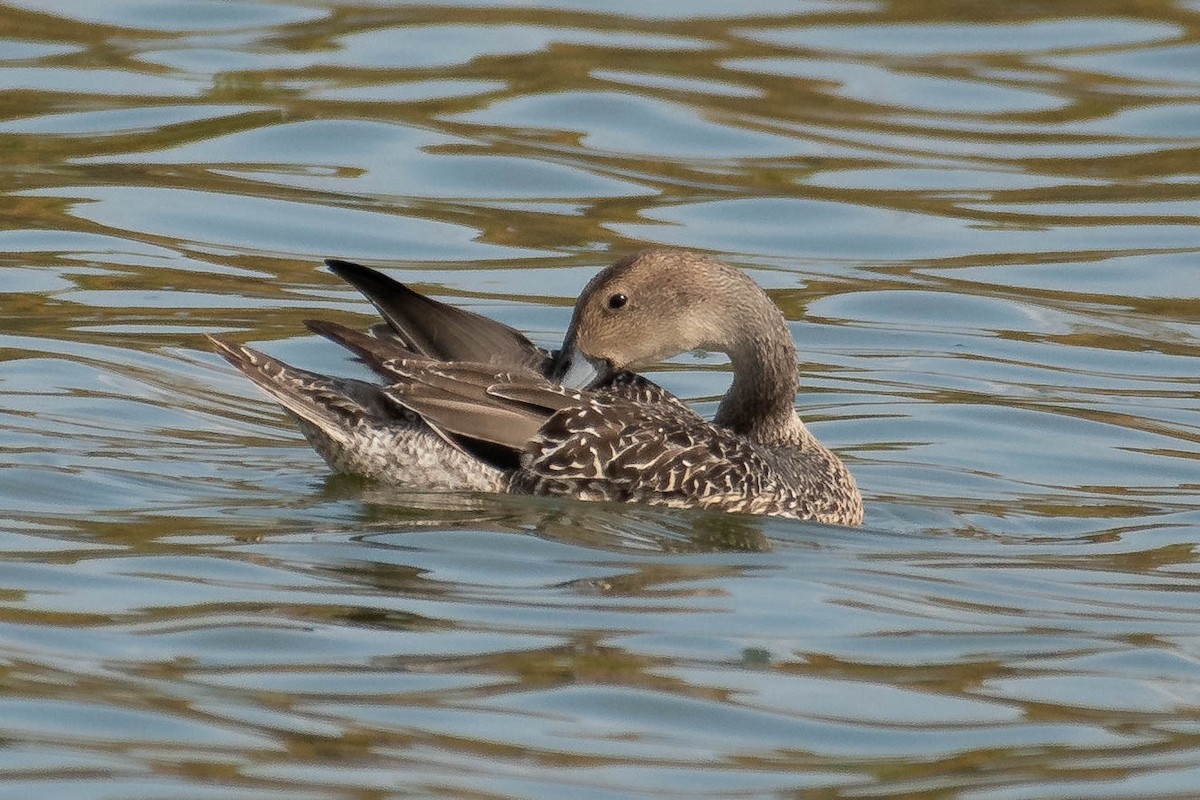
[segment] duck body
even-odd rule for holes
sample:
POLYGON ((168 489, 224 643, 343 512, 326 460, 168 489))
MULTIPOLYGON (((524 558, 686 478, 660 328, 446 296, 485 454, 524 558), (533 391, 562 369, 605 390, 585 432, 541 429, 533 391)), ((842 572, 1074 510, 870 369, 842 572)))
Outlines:
POLYGON ((763 446, 675 407, 631 402, 596 391, 548 419, 540 435, 527 446, 521 469, 510 476, 509 490, 527 493, 683 507, 695 507, 850 524, 861 522, 861 502, 848 471, 838 457, 809 435, 791 443, 763 446))
POLYGON ((601 272, 581 294, 562 351, 547 353, 508 325, 432 300, 371 269, 335 259, 326 264, 370 299, 385 320, 368 334, 328 321, 306 321, 308 328, 351 350, 384 380, 380 383, 327 376, 293 367, 250 348, 210 336, 218 352, 295 415, 307 439, 333 469, 409 489, 524 493, 774 515, 853 525, 862 519, 862 499, 848 469, 799 420, 793 407, 796 384, 795 348, 780 312, 756 284, 737 270, 697 254, 662 250, 638 253, 601 272), (736 378, 712 423, 661 387, 631 370, 698 346, 730 353, 736 378))

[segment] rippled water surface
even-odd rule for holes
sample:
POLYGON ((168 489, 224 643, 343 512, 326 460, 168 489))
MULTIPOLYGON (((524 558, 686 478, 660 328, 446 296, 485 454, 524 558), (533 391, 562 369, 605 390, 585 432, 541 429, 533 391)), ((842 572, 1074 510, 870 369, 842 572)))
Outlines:
MULTIPOLYGON (((0 795, 6 798, 811 797, 1015 798, 1196 797, 1200 790, 1200 12, 1197 2, 977 4, 835 0, 400 4, 314 0, 20 0, 0 6, 0 550, 0 795), (278 408, 205 348, 202 332, 220 332, 316 370, 353 374, 360 368, 300 325, 311 315, 366 325, 370 307, 319 265, 325 255, 365 261, 442 298, 517 326, 546 346, 558 342, 574 296, 598 267, 649 243, 700 248, 752 272, 786 312, 803 355, 801 414, 850 463, 867 497, 867 526, 854 530, 758 519, 530 499, 404 496, 329 473, 278 408)), ((678 357, 653 374, 709 414, 730 379, 722 357, 678 357)))

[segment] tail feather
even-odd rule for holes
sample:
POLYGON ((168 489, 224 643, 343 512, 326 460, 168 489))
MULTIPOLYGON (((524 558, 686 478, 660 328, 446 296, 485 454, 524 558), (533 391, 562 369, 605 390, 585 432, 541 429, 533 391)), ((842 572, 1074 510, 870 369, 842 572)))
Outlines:
POLYGON ((260 351, 213 336, 207 336, 217 352, 293 414, 323 430, 334 431, 368 420, 383 422, 403 418, 404 411, 388 400, 381 387, 364 381, 331 377, 293 367, 260 351))

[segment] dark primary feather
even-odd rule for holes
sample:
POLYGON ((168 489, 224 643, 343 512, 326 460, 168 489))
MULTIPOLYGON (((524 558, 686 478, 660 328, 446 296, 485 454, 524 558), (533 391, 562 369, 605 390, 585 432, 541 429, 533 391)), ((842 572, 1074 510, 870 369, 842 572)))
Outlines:
POLYGON ((353 352, 365 364, 384 378, 390 380, 395 378, 384 366, 389 360, 416 357, 420 355, 396 338, 383 338, 365 333, 334 322, 321 320, 306 320, 302 323, 311 331, 353 352))
POLYGON ((358 289, 375 307, 401 339, 415 352, 441 361, 465 361, 494 364, 508 368, 523 368, 541 370, 547 354, 513 328, 478 314, 437 301, 423 295, 379 272, 355 263, 336 259, 328 259, 325 263, 336 274, 358 289))
MULTIPOLYGON (((332 271, 357 288, 376 308, 387 322, 386 329, 381 325, 372 326, 371 336, 332 322, 313 320, 304 322, 311 330, 356 352, 373 369, 387 357, 389 346, 404 352, 391 352, 391 358, 417 354, 439 361, 489 364, 503 370, 531 371, 548 378, 553 366, 550 354, 507 325, 472 312, 431 299, 377 271, 355 263, 336 259, 327 259, 326 263, 332 271)), ((646 402, 668 402, 687 407, 673 395, 643 376, 626 370, 612 374, 601 387, 625 397, 646 402)))
MULTIPOLYGON (((312 331, 352 351, 369 367, 388 380, 403 378, 392 370, 389 361, 425 357, 432 362, 472 362, 478 366, 487 365, 494 375, 497 369, 547 376, 553 367, 550 355, 507 326, 476 314, 425 298, 402 284, 365 267, 345 261, 329 260, 330 267, 342 277, 353 275, 355 288, 379 293, 378 298, 367 295, 388 321, 386 330, 396 335, 391 337, 378 329, 384 326, 373 326, 371 335, 334 322, 322 320, 305 320, 304 324, 312 331), (456 331, 455 341, 473 331, 478 355, 478 346, 494 334, 498 341, 517 342, 505 357, 473 358, 467 355, 468 348, 459 348, 460 357, 448 357, 443 336, 436 336, 424 325, 433 325, 456 331), (403 302, 393 302, 398 297, 404 297, 403 302), (441 343, 435 348, 433 343, 436 338, 441 343), (434 314, 423 314, 432 308, 434 314)), ((666 403, 675 405, 700 419, 687 405, 651 380, 630 371, 617 371, 598 388, 627 399, 650 404, 666 403)))

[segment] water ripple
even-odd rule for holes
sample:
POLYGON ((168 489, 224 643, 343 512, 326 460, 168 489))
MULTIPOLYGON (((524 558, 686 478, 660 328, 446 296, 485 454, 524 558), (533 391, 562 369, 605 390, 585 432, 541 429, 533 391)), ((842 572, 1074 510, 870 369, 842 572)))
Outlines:
MULTIPOLYGON (((1195 3, 960 10, 848 0, 729 3, 373 4, 69 2, 7 4, 10 37, 0 42, 0 139, 6 152, 0 298, 0 655, 3 788, 13 797, 361 798, 366 797, 1191 797, 1200 778, 1197 737, 1200 426, 1196 143, 1200 140, 1195 3), (200 334, 223 331, 313 370, 363 376, 364 369, 302 328, 309 315, 367 324, 372 309, 318 264, 325 255, 366 259, 437 297, 500 319, 555 347, 575 296, 600 264, 636 248, 666 243, 708 250, 750 271, 784 311, 802 355, 799 409, 816 433, 846 456, 868 499, 868 526, 850 530, 776 520, 531 498, 405 494, 328 473, 286 415, 207 350, 200 334)), ((691 352, 651 372, 707 414, 730 379, 724 358, 691 352)))

